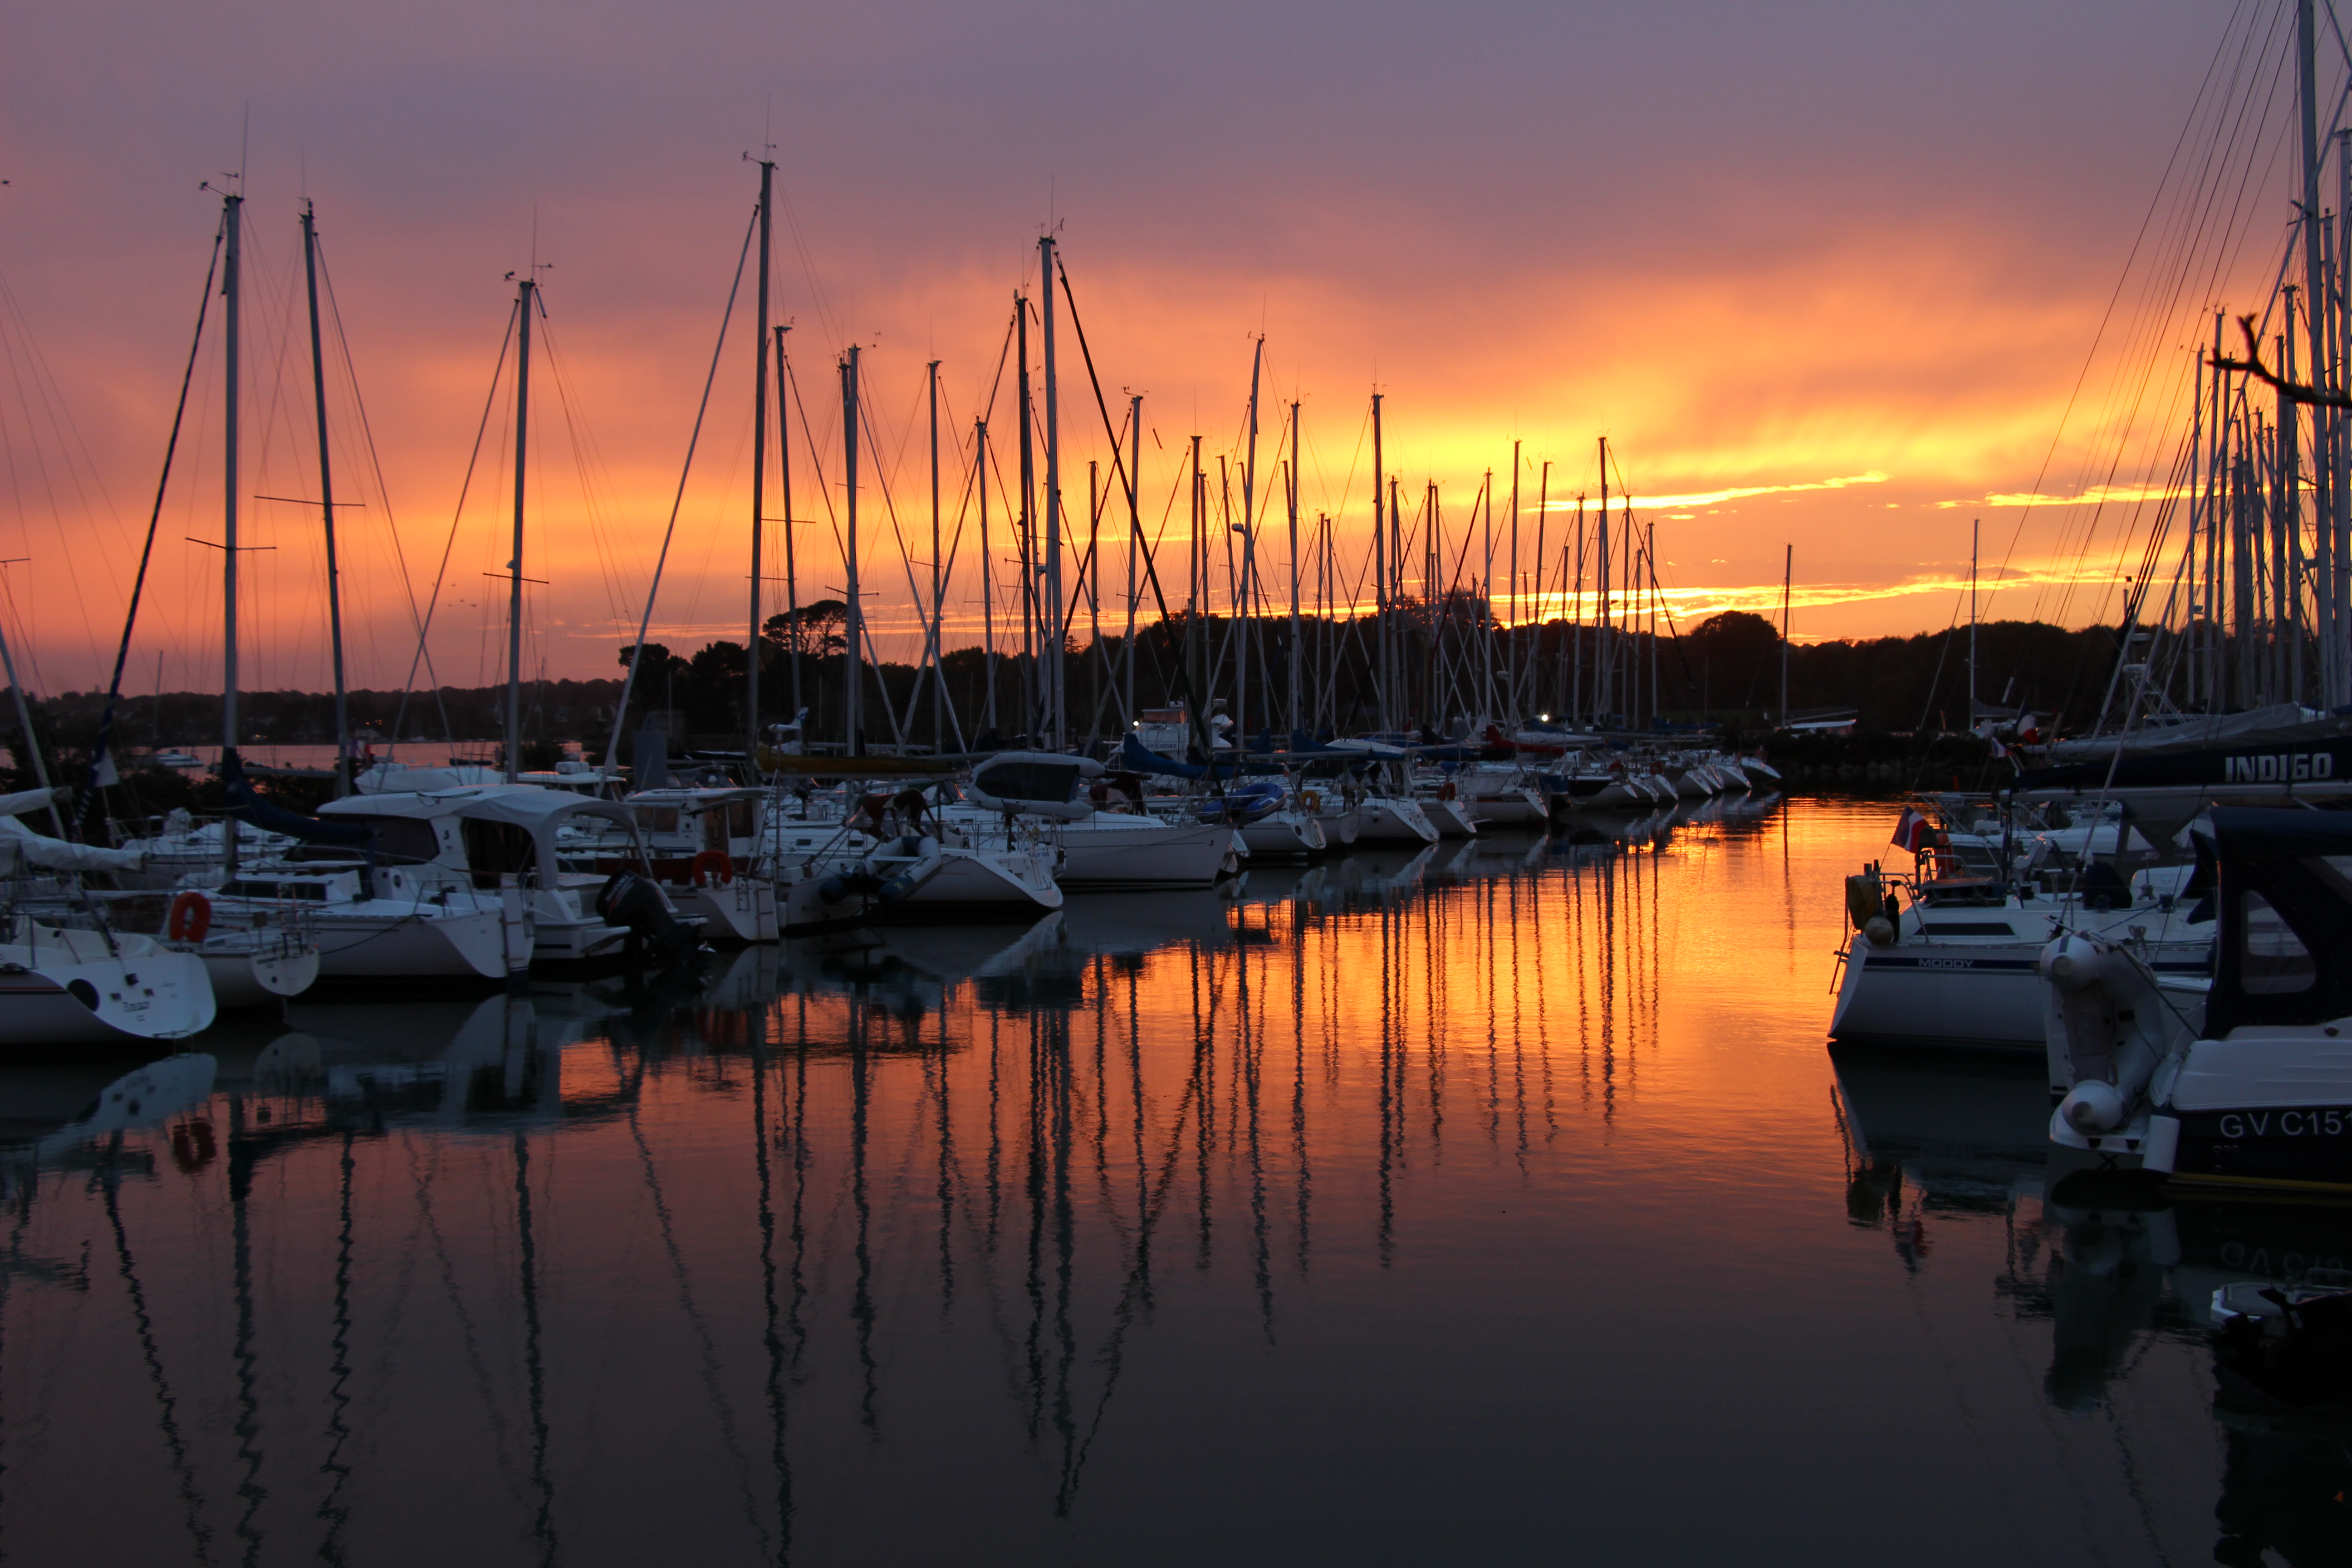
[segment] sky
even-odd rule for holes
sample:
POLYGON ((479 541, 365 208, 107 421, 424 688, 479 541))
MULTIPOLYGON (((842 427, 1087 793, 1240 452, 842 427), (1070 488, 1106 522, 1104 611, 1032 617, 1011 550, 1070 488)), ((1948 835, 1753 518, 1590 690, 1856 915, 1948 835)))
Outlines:
MULTIPOLYGON (((999 371, 1015 290, 1037 294, 1037 237, 1055 233, 1113 420, 1143 395, 1142 523, 1181 578, 1184 448, 1195 434, 1239 495, 1253 355, 1264 342, 1256 497, 1265 603, 1288 605, 1287 405, 1300 405, 1301 511, 1330 516, 1341 598, 1369 596, 1370 395, 1383 397, 1383 458, 1412 512, 1436 485, 1447 550, 1483 573, 1489 469, 1498 576, 1508 582, 1512 449, 1520 453, 1518 616, 1560 612, 1559 551, 1605 436, 1681 623, 1731 606, 1777 614, 1787 562, 1800 639, 1941 630, 1966 611, 1972 527, 1980 523, 1985 615, 2084 622, 2117 614, 2116 579, 2139 561, 2186 410, 2195 339, 2217 306, 2262 307, 2291 213, 2278 0, 2189 4, 1401 5, 747 4, 94 4, 13 10, 0 58, 0 435, 5 440, 0 616, 37 691, 105 684, 148 521, 226 187, 246 195, 239 622, 244 685, 318 689, 328 683, 325 580, 298 211, 314 202, 332 307, 324 345, 352 685, 499 680, 513 500, 511 371, 494 383, 519 273, 542 282, 525 505, 526 675, 604 676, 650 609, 651 637, 678 650, 743 632, 751 584, 751 279, 719 341, 767 148, 778 165, 775 319, 793 327, 795 585, 803 600, 842 591, 839 356, 856 343, 872 441, 860 495, 860 582, 882 652, 912 655, 930 563, 926 364, 940 361, 948 647, 980 637, 982 557, 970 489, 972 420, 988 407, 998 471, 1014 473, 1013 378, 999 371), (2209 185, 2235 204, 2214 238, 2181 184, 2200 106, 2253 102, 2209 185), (2213 98, 2215 69, 2253 86, 2213 98)), ((125 689, 218 689, 225 402, 216 300, 163 504, 125 689)), ((1085 466, 1110 446, 1058 300, 1064 503, 1074 535, 1088 531, 1085 466)), ((1124 503, 1105 517, 1104 623, 1124 616, 1124 503)), ((997 617, 1017 577, 990 478, 997 617)), ((761 573, 772 607, 784 594, 779 523, 761 573)), ((2352 56, 2326 33, 2326 81, 2352 56)))

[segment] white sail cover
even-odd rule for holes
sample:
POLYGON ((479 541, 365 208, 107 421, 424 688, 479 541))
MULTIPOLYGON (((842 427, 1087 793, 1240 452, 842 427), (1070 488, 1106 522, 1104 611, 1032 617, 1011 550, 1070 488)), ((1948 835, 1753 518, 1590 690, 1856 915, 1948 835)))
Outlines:
POLYGON ((10 813, 0 816, 0 874, 26 865, 57 871, 135 870, 143 867, 146 858, 141 851, 73 843, 37 834, 25 825, 15 813, 47 804, 49 793, 38 791, 0 797, 0 810, 10 813), (35 805, 11 806, 28 798, 35 798, 35 805))
POLYGON ((70 790, 50 788, 0 795, 0 816, 14 817, 49 807, 53 805, 63 806, 70 797, 70 790))

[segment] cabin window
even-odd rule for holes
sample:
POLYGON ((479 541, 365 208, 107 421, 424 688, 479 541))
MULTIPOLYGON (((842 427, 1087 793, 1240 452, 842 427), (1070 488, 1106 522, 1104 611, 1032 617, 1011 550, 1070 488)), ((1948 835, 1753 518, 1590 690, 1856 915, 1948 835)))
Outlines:
POLYGON ((475 887, 487 889, 501 887, 503 876, 512 874, 520 880, 529 880, 537 866, 535 843, 529 829, 517 824, 468 818, 462 823, 468 867, 475 887))
POLYGON ((2315 984, 2316 968, 2311 953, 2297 935, 2261 893, 2247 892, 2242 902, 2241 985, 2249 994, 2283 994, 2308 990, 2315 984))
MULTIPOLYGON (((372 828, 374 837, 371 847, 376 859, 381 863, 425 864, 435 859, 438 847, 433 826, 428 820, 385 816, 338 816, 332 819, 338 826, 352 825, 372 828)), ((291 858, 348 862, 362 858, 362 851, 357 847, 315 844, 303 846, 291 858)))

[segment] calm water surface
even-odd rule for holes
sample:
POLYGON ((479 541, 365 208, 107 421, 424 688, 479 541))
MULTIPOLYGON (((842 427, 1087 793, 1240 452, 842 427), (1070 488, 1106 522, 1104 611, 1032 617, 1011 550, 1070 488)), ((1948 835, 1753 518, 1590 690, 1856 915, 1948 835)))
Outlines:
POLYGON ((1844 873, 1885 844, 1885 807, 1805 801, 1715 807, 1599 843, 1518 838, 1253 875, 1241 894, 1094 898, 1031 930, 893 931, 870 947, 766 949, 718 959, 697 988, 545 987, 526 1000, 298 1005, 285 1024, 219 1031, 106 1099, 138 1060, 0 1063, 7 1232, 0 1263, 0 1556, 24 1563, 1454 1563, 1518 1561, 2021 1563, 2344 1562, 2345 1432, 2219 1405, 2203 1299, 2219 1281, 2343 1261, 2338 1211, 2213 1205, 2101 1215, 2046 1200, 2038 1075, 1901 1057, 1833 1058, 1823 1044, 1844 873))

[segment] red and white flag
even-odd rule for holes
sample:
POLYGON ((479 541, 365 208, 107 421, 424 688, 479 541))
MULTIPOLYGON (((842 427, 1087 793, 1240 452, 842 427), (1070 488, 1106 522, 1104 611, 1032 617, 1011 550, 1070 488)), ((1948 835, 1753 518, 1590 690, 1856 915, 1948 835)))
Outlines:
POLYGON ((1929 820, 1914 809, 1906 806, 1890 841, 1894 847, 1916 854, 1927 845, 1931 829, 1929 820))

